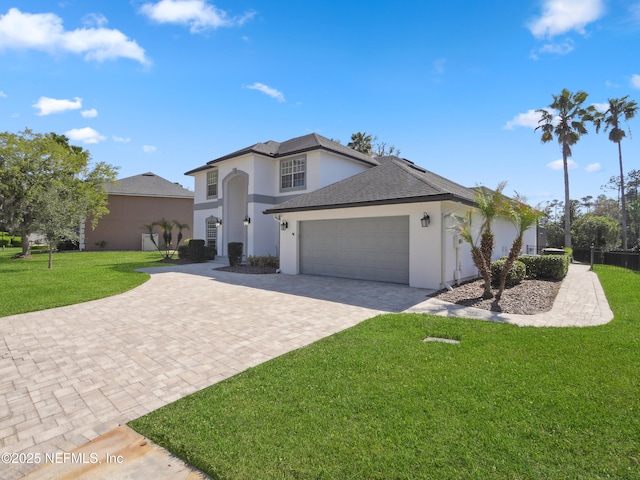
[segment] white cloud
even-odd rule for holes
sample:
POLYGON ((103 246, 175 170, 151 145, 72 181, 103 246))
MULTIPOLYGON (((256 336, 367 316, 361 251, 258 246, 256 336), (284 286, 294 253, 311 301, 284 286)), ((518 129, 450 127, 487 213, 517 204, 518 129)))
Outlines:
POLYGON ((113 141, 117 142, 118 143, 129 143, 131 139, 127 137, 123 137, 115 136, 116 135, 112 136, 113 141))
POLYGON ((88 127, 84 127, 86 128, 73 129, 64 133, 69 139, 82 142, 86 144, 95 144, 100 142, 106 140, 106 136, 100 135, 95 129, 88 127))
POLYGON ((102 27, 108 23, 107 18, 103 14, 97 13, 90 13, 83 18, 84 25, 91 27, 102 27))
POLYGON ((604 113, 609 109, 609 103, 593 103, 592 106, 598 111, 604 113))
POLYGON ((246 87, 246 88, 256 90, 261 92, 275 99, 279 102, 285 102, 284 95, 279 91, 264 84, 257 82, 255 83, 246 87))
POLYGON ((16 8, 11 8, 6 15, 0 15, 0 49, 33 49, 51 53, 68 52, 79 54, 84 54, 86 60, 102 61, 121 57, 135 60, 143 64, 149 63, 144 51, 135 41, 128 38, 121 32, 117 30, 102 28, 84 28, 68 31, 64 30, 61 18, 51 13, 33 14, 23 13, 16 8))
POLYGON ((553 43, 544 45, 538 49, 538 53, 547 54, 564 55, 568 54, 574 50, 574 43, 572 39, 566 39, 559 43, 553 43))
POLYGON ((604 13, 604 0, 543 0, 542 12, 541 16, 529 23, 528 27, 532 34, 537 38, 550 38, 574 30, 584 35, 586 25, 600 18, 604 13))
POLYGON ((7 98, 7 95, 2 91, 0 91, 0 98, 7 98))
MULTIPOLYGON (((563 161, 562 159, 558 159, 558 160, 548 163, 547 166, 548 167, 553 170, 562 170, 564 169, 563 165, 563 161)), ((577 168, 577 163, 570 159, 567 160, 568 169, 571 170, 577 168)))
POLYGON ((82 105, 82 99, 76 96, 74 100, 62 99, 56 99, 43 96, 32 106, 40 111, 36 115, 43 116, 55 113, 59 113, 69 110, 81 109, 82 105))
POLYGON ((525 113, 521 113, 513 117, 513 119, 507 122, 503 128, 509 130, 513 130, 517 126, 528 127, 534 129, 538 126, 541 118, 541 114, 535 110, 531 109, 525 113))
POLYGON ((597 163, 589 164, 585 169, 586 171, 590 173, 596 172, 600 171, 602 167, 601 167, 600 163, 596 162, 597 163))
POLYGON ((157 147, 149 145, 143 145, 143 147, 142 148, 145 153, 152 153, 156 151, 157 149, 157 147))
POLYGON ((640 75, 636 74, 633 74, 631 77, 630 83, 633 88, 637 88, 640 89, 640 75))
POLYGON ((250 11, 239 17, 229 17, 226 12, 210 4, 205 0, 161 0, 156 3, 146 3, 140 8, 140 12, 159 23, 171 23, 185 25, 189 26, 191 33, 197 33, 209 29, 216 29, 222 27, 229 27, 243 24, 254 16, 256 12, 250 11))
POLYGON ((98 111, 95 109, 88 109, 90 110, 85 110, 81 112, 82 117, 87 118, 93 118, 98 116, 98 111))

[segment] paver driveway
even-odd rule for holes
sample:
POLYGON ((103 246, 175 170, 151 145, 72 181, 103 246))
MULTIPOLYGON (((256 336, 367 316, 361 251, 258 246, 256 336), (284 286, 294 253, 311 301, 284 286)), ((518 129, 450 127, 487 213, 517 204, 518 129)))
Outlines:
MULTIPOLYGON (((265 361, 356 324, 381 312, 400 312, 424 300, 427 291, 405 286, 310 276, 246 275, 215 271, 211 263, 154 269, 150 281, 127 293, 96 301, 38 312, 0 318, 0 453, 28 452, 55 453, 69 451, 118 426, 182 397, 265 361)), ((0 478, 15 479, 39 465, 23 463, 11 466, 0 464, 0 478)))

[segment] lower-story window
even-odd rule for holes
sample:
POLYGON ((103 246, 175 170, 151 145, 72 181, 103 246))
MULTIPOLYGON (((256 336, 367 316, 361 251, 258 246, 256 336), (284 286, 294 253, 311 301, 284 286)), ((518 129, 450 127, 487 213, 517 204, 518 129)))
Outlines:
POLYGON ((207 246, 213 246, 217 254, 217 234, 216 219, 207 219, 206 228, 206 234, 207 246))

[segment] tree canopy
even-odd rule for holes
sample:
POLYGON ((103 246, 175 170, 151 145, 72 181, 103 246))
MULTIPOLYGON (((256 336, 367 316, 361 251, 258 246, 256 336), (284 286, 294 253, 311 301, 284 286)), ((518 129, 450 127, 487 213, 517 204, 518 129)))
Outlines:
POLYGON ((67 137, 53 133, 43 134, 26 129, 19 133, 0 132, 0 221, 10 229, 22 235, 23 254, 29 254, 29 234, 41 231, 49 240, 53 249, 60 240, 76 238, 81 221, 91 217, 93 227, 102 216, 108 213, 106 183, 115 180, 117 168, 102 162, 91 165, 89 152, 79 147, 70 145, 67 137))

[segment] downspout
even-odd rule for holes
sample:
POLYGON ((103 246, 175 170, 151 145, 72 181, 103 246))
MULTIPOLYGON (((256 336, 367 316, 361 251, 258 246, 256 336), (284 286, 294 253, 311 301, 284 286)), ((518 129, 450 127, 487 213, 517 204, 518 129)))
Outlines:
POLYGON ((272 219, 277 222, 279 226, 278 231, 278 242, 276 246, 276 256, 279 260, 279 256, 281 237, 280 228, 282 216, 280 214, 274 215, 276 214, 272 215, 272 219))
MULTIPOLYGON (((445 230, 446 220, 447 217, 451 217, 454 213, 462 207, 461 202, 457 202, 457 204, 455 208, 446 214, 444 213, 441 214, 441 257, 441 280, 440 285, 450 289, 451 287, 445 281, 446 271, 445 273, 446 263, 446 234, 445 230)), ((456 263, 455 268, 458 269, 458 246, 456 246, 456 263)))

